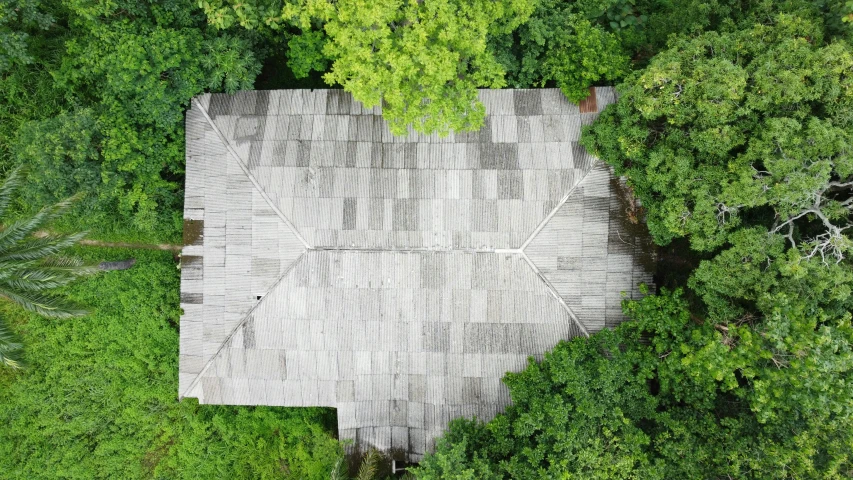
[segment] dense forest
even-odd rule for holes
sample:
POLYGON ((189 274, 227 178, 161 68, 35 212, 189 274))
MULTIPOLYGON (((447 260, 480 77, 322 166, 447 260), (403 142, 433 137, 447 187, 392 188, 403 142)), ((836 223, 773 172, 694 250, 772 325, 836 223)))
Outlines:
POLYGON ((560 343, 542 361, 505 377, 514 404, 493 420, 455 419, 436 449, 413 473, 417 478, 853 478, 853 144, 853 3, 842 0, 378 0, 0 0, 0 172, 6 180, 0 188, 0 303, 0 435, 0 476, 11 478, 344 478, 343 446, 336 440, 334 410, 198 405, 194 399, 177 400, 179 272, 169 244, 181 244, 185 111, 198 93, 281 88, 343 88, 366 105, 380 105, 394 133, 472 130, 483 125, 484 108, 476 99, 476 88, 558 88, 574 103, 584 99, 591 85, 616 85, 620 99, 584 130, 582 144, 627 179, 635 220, 645 224, 659 248, 657 291, 622 306, 632 320, 593 336, 560 343), (103 271, 93 265, 133 257, 137 263, 129 270, 103 271), (104 248, 117 242, 137 249, 104 248))

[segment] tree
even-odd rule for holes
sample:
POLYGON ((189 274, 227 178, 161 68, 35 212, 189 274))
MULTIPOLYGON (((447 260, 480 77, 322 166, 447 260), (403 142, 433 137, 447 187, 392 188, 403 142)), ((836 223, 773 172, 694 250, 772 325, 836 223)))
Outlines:
POLYGON ((26 64, 32 62, 33 58, 28 50, 27 42, 32 30, 38 31, 48 29, 54 21, 52 16, 42 11, 39 0, 2 0, 0 4, 0 73, 4 73, 15 64, 26 64))
MULTIPOLYGON (((77 258, 60 255, 63 250, 73 245, 83 237, 84 233, 66 235, 45 233, 40 230, 70 207, 71 200, 65 200, 43 210, 31 217, 15 221, 5 226, 0 233, 0 297, 25 309, 50 318, 66 318, 86 314, 84 310, 74 303, 52 293, 82 276, 95 272, 94 268, 86 266, 77 258)), ((21 346, 4 320, 0 317, 0 363, 8 367, 21 368, 20 354, 21 346)), ((0 186, 0 218, 4 215, 9 205, 11 197, 20 186, 21 178, 20 170, 13 170, 0 186)))
POLYGON ((367 107, 382 106, 383 115, 395 135, 405 134, 409 126, 420 132, 446 134, 451 130, 476 130, 482 126, 485 114, 484 106, 477 100, 477 87, 499 88, 505 85, 503 68, 488 45, 488 36, 509 33, 527 20, 535 7, 532 0, 469 1, 455 0, 379 0, 301 0, 290 2, 219 0, 209 0, 202 3, 213 25, 225 27, 238 23, 248 28, 269 28, 275 31, 299 29, 303 34, 290 38, 290 65, 296 73, 307 74, 308 70, 325 67, 325 59, 331 62, 331 69, 323 76, 328 85, 339 84, 367 107), (320 58, 318 47, 321 43, 324 58, 320 58))
POLYGON ((490 40, 498 58, 508 72, 508 83, 517 88, 543 87, 549 82, 554 82, 568 99, 576 103, 587 97, 589 86, 598 81, 615 81, 628 73, 628 57, 617 36, 589 20, 593 13, 582 10, 585 5, 559 0, 544 0, 536 3, 536 7, 531 17, 514 32, 507 32, 502 35, 493 35, 490 40))
POLYGON ((644 478, 846 478, 853 469, 853 383, 853 332, 848 311, 837 317, 812 308, 798 298, 781 294, 767 299, 759 317, 724 331, 711 322, 697 321, 679 292, 664 292, 622 305, 632 320, 616 328, 558 344, 539 364, 531 360, 524 371, 504 377, 514 402, 489 423, 456 420, 438 445, 436 453, 425 458, 415 475, 424 479, 443 478, 446 472, 479 472, 464 478, 644 478))
MULTIPOLYGON (((205 28, 206 22, 201 10, 191 2, 176 0, 155 3, 127 1, 97 2, 75 0, 67 3, 67 21, 72 33, 64 44, 64 53, 53 75, 56 85, 71 101, 64 115, 30 127, 30 131, 45 131, 55 135, 70 119, 87 117, 94 121, 91 149, 97 153, 90 159, 99 166, 96 198, 102 211, 116 212, 112 219, 146 233, 165 230, 174 235, 180 224, 181 181, 184 159, 184 110, 192 97, 206 91, 233 91, 251 88, 261 64, 253 51, 255 41, 245 32, 234 34, 205 28)), ((23 163, 37 163, 51 156, 57 161, 57 152, 46 151, 39 142, 27 143, 34 138, 24 130, 19 157, 23 163)), ((76 161, 65 168, 77 168, 81 162, 76 161)))
POLYGON ((772 24, 724 33, 710 32, 691 39, 679 39, 652 60, 648 68, 633 75, 621 86, 619 104, 606 110, 595 125, 585 131, 584 144, 626 177, 649 212, 648 225, 657 243, 666 244, 675 237, 688 236, 694 249, 709 251, 726 244, 732 233, 746 226, 763 226, 770 235, 784 235, 791 247, 801 248, 807 257, 817 256, 827 261, 839 261, 853 246, 845 233, 851 226, 853 179, 853 139, 851 135, 853 99, 848 90, 852 83, 853 49, 845 42, 824 43, 821 29, 815 23, 787 15, 778 15, 772 24))
POLYGON ((38 207, 55 203, 78 193, 85 196, 76 206, 82 205, 87 215, 99 215, 98 209, 104 206, 97 200, 101 182, 101 163, 98 153, 99 137, 93 112, 89 109, 81 109, 72 113, 61 113, 49 119, 30 121, 20 125, 13 150, 16 162, 27 170, 27 188, 19 192, 22 204, 38 207))
POLYGON ((486 110, 477 99, 477 87, 499 88, 504 85, 504 70, 486 46, 489 33, 509 32, 529 17, 534 4, 524 0, 483 1, 433 0, 422 2, 411 0, 390 0, 375 2, 360 0, 345 0, 337 3, 335 13, 326 24, 325 29, 330 38, 325 51, 333 61, 331 71, 323 77, 330 83, 339 83, 359 101, 368 106, 382 105, 384 116, 395 134, 404 134, 408 125, 421 132, 446 134, 450 130, 476 130, 482 126, 486 110))

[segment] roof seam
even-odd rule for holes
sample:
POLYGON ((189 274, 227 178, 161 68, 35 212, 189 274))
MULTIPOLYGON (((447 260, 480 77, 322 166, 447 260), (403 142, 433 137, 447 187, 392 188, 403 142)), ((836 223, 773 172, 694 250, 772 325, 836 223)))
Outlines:
POLYGON ((498 254, 510 254, 519 253, 520 249, 488 249, 466 248, 442 248, 420 247, 347 247, 325 246, 318 246, 316 247, 309 247, 308 250, 315 251, 333 251, 376 252, 413 253, 442 253, 457 252, 473 254, 487 253, 498 254))
POLYGON ((569 190, 565 196, 561 199, 553 210, 542 221, 524 243, 517 249, 523 252, 535 238, 544 228, 573 194, 577 188, 595 167, 599 160, 594 160, 587 171, 582 178, 579 179, 569 190))
POLYGON ((552 295, 557 299, 560 304, 566 311, 574 322, 585 336, 589 337, 590 335, 584 324, 580 321, 573 311, 558 293, 553 285, 541 272, 523 250, 518 252, 534 272, 543 282, 549 290, 552 295))
POLYGON ((294 268, 298 264, 307 256, 304 250, 297 259, 291 263, 288 267, 263 295, 237 324, 222 342, 217 350, 205 364, 196 377, 183 393, 179 395, 179 400, 183 398, 188 393, 192 391, 209 368, 225 347, 230 341, 236 333, 246 322, 260 305, 264 302, 270 292, 274 290, 294 268))
POLYGON ((311 249, 311 246, 300 233, 295 226, 274 203, 242 160, 234 150, 230 143, 217 127, 210 117, 207 111, 195 97, 193 103, 201 112, 228 151, 257 190, 265 201, 276 213, 280 218, 291 230, 300 242, 304 245, 306 249, 311 249))

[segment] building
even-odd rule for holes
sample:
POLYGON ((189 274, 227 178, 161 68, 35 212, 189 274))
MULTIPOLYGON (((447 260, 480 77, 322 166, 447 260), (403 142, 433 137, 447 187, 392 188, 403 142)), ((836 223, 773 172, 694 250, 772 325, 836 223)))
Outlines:
POLYGON ((194 100, 186 121, 185 245, 182 260, 179 395, 212 404, 337 407, 340 439, 352 438, 358 446, 397 450, 417 462, 453 417, 474 415, 488 421, 511 401, 500 379, 505 372, 523 369, 530 356, 538 358, 560 340, 591 333, 620 322, 622 292, 635 297, 637 283, 652 280, 642 262, 648 241, 628 227, 611 172, 577 144, 581 132, 615 96, 611 88, 595 88, 580 106, 568 102, 557 89, 480 91, 487 113, 485 128, 469 134, 392 136, 377 109, 366 109, 341 90, 261 91, 200 96, 194 100))

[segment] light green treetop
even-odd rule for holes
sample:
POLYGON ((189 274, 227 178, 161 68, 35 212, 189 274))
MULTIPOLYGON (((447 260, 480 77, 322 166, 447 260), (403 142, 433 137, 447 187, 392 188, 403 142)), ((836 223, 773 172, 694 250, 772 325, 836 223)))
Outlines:
POLYGON ((472 130, 481 127, 485 114, 484 106, 477 101, 477 87, 499 88, 504 85, 504 70, 487 48, 487 34, 494 29, 510 30, 530 15, 532 3, 523 1, 480 1, 437 0, 422 2, 407 0, 346 0, 338 3, 335 16, 325 25, 330 40, 325 51, 334 60, 331 71, 324 76, 327 82, 340 84, 358 100, 368 106, 382 105, 384 115, 395 134, 403 134, 409 124, 419 131, 445 134, 450 130, 472 130))
POLYGON ((466 1, 458 0, 336 0, 302 0, 289 2, 209 0, 202 3, 211 23, 222 29, 237 23, 247 28, 267 28, 272 30, 301 29, 303 33, 289 41, 291 66, 298 75, 305 75, 314 66, 323 66, 319 52, 333 63, 324 78, 330 85, 339 84, 367 107, 380 105, 393 133, 405 134, 409 126, 420 132, 446 134, 452 130, 475 130, 482 126, 485 114, 484 106, 477 100, 477 87, 498 88, 504 86, 504 69, 488 46, 488 35, 509 33, 530 17, 535 5, 533 0, 466 1), (323 40, 325 44, 321 51, 317 46, 323 40))

